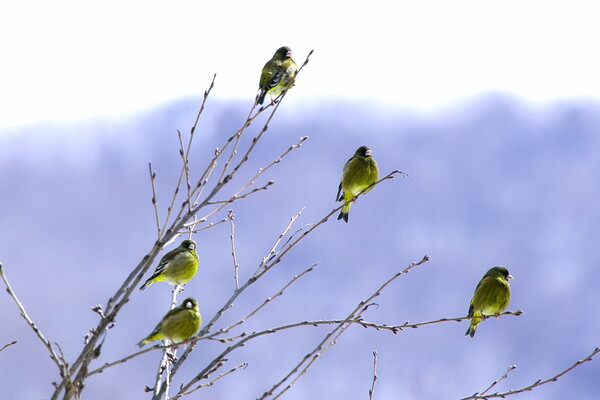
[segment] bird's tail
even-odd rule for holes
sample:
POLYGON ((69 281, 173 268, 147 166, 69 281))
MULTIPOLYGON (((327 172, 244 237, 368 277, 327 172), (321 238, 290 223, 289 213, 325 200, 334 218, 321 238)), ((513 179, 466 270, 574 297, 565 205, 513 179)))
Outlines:
POLYGON ((465 336, 469 335, 472 339, 474 337, 477 327, 481 319, 475 317, 471 319, 469 327, 466 332, 465 335, 465 336))
POLYGON ((148 341, 145 339, 142 340, 136 344, 139 348, 142 348, 148 341))
POLYGON ((145 289, 147 287, 155 281, 151 278, 147 280, 146 281, 142 286, 141 285, 139 289, 140 291, 145 289))
POLYGON ((337 219, 339 220, 342 219, 347 223, 348 221, 350 207, 351 203, 349 202, 345 204, 344 204, 337 219))
POLYGON ((266 91, 262 89, 258 96, 257 101, 258 104, 262 105, 264 101, 266 95, 266 91))

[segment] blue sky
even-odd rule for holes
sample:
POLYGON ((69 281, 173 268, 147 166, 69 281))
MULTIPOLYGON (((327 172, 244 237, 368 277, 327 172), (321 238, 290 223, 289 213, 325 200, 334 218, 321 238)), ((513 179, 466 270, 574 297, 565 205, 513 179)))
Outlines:
POLYGON ((413 109, 429 109, 445 106, 483 92, 503 90, 535 103, 567 98, 599 98, 600 90, 596 77, 600 66, 600 55, 595 50, 600 28, 596 22, 595 2, 487 1, 385 1, 369 3, 350 1, 318 1, 288 2, 275 9, 255 2, 214 2, 180 1, 173 3, 129 1, 107 1, 96 3, 59 0, 52 2, 13 2, 3 5, 0 15, 0 35, 4 36, 0 104, 3 111, 0 127, 19 125, 37 121, 82 119, 93 116, 121 115, 204 91, 214 73, 218 74, 215 96, 227 99, 242 98, 256 91, 259 69, 280 45, 290 45, 299 63, 314 48, 313 67, 306 70, 305 82, 294 90, 307 102, 320 98, 357 98, 380 104, 400 105, 413 109))

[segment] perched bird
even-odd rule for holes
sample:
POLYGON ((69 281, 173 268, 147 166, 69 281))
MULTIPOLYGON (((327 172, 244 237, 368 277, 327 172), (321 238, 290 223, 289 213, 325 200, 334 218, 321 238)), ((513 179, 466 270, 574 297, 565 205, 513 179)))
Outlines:
POLYGON ((486 317, 499 314, 507 308, 510 300, 510 286, 508 280, 513 278, 505 267, 501 266, 496 266, 488 270, 478 284, 471 299, 468 316, 472 318, 468 329, 465 334, 473 337, 480 321, 486 317))
POLYGON ((293 86, 297 67, 292 58, 292 52, 289 47, 285 46, 278 49, 270 60, 264 66, 261 73, 259 85, 260 92, 257 100, 259 104, 263 104, 266 94, 273 96, 277 96, 293 86))
POLYGON ((372 151, 366 146, 360 146, 353 155, 346 163, 343 168, 342 178, 338 190, 336 197, 336 201, 345 201, 337 220, 343 219, 346 222, 348 222, 348 216, 351 204, 350 200, 378 180, 378 167, 376 162, 372 156, 372 151))
POLYGON ((172 343, 180 343, 190 338, 200 329, 202 321, 197 302, 194 298, 190 297, 185 299, 180 305, 167 312, 151 333, 137 344, 140 348, 149 342, 162 339, 167 339, 172 343))
POLYGON ((164 256, 163 256, 151 277, 147 279, 145 283, 139 289, 143 290, 152 283, 160 281, 166 281, 174 285, 186 283, 192 279, 196 274, 199 263, 199 258, 196 249, 196 241, 189 239, 182 241, 178 247, 170 251, 164 256))

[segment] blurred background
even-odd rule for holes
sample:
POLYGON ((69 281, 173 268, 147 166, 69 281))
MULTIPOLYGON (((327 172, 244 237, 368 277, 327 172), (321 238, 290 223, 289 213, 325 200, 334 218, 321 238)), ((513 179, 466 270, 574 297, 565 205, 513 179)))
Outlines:
MULTIPOLYGON (((359 145, 371 146, 382 176, 398 168, 411 176, 384 182, 352 207, 348 224, 331 219, 302 242, 282 262, 238 299, 215 329, 240 318, 316 261, 319 266, 241 328, 246 333, 302 320, 343 318, 396 272, 427 254, 432 260, 392 283, 363 317, 370 322, 394 324, 464 316, 475 285, 489 267, 502 263, 514 276, 510 310, 522 309, 525 314, 484 321, 473 339, 464 336, 468 322, 438 324, 393 334, 354 326, 286 393, 285 398, 366 399, 372 378, 372 350, 378 350, 376 399, 460 398, 484 389, 514 364, 519 367, 495 388, 500 391, 522 387, 561 371, 599 346, 600 210, 598 206, 600 159, 600 86, 597 81, 600 57, 594 50, 600 28, 588 3, 572 1, 568 7, 537 2, 389 2, 306 2, 285 4, 278 11, 266 4, 243 2, 207 5, 184 1, 173 4, 103 2, 97 5, 60 1, 2 5, 0 33, 7 38, 0 82, 0 260, 14 289, 49 341, 58 342, 70 362, 80 353, 85 333, 98 323, 91 306, 105 303, 156 240, 147 162, 156 170, 158 203, 163 218, 180 170, 177 131, 189 132, 206 89, 217 72, 216 84, 199 123, 190 161, 192 174, 201 174, 216 148, 242 125, 256 95, 260 70, 280 45, 290 46, 299 65, 311 49, 316 49, 248 162, 226 193, 233 191, 304 135, 310 139, 257 182, 276 181, 268 190, 233 204, 241 279, 251 276, 291 217, 304 208, 296 227, 317 221, 332 209, 343 165, 359 145)), ((246 360, 250 365, 189 398, 243 399, 259 397, 313 349, 331 327, 305 327, 256 339, 229 357, 228 369, 246 360)), ((59 374, 54 364, 7 294, 0 296, 0 346, 17 339, 16 344, 0 352, 0 376, 6 399, 48 399, 59 374)), ((206 322, 226 302, 235 286, 227 223, 195 234, 202 264, 183 294, 197 297, 206 322)), ((94 367, 129 354, 168 309, 170 286, 160 283, 134 295, 117 320, 94 367)), ((88 379, 83 398, 149 399, 143 388, 152 385, 160 354, 154 351, 88 379)), ((517 396, 522 399, 597 399, 600 362, 593 359, 551 384, 517 396)), ((174 382, 179 386, 224 349, 222 343, 202 341, 174 382)), ((246 131, 245 146, 260 131, 264 115, 246 131)))

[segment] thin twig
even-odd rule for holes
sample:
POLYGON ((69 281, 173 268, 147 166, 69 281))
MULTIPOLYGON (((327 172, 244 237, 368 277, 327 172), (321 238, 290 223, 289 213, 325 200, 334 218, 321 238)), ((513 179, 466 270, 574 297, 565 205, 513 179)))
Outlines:
POLYGON ((16 340, 6 344, 0 348, 0 352, 7 348, 8 347, 13 345, 17 343, 17 341, 16 340))
POLYGON ((0 264, 0 275, 6 287, 6 291, 16 304, 19 310, 21 315, 47 349, 51 358, 57 366, 62 377, 66 375, 67 369, 65 365, 61 362, 52 345, 45 337, 41 331, 29 316, 24 307, 16 295, 4 273, 2 261, 0 264))
MULTIPOLYGON (((600 353, 600 347, 593 350, 590 354, 583 359, 576 361, 574 364, 551 377, 544 380, 540 379, 529 385, 518 389, 512 389, 505 392, 498 392, 490 394, 483 394, 496 384, 494 383, 482 393, 476 393, 470 396, 462 398, 461 400, 481 399, 504 398, 508 396, 532 390, 547 383, 556 382, 561 377, 585 362, 591 361, 596 355, 600 353)), ((498 380, 504 379, 504 375, 503 377, 498 380)))
POLYGON ((230 238, 232 251, 232 255, 234 267, 234 272, 235 290, 239 289, 239 264, 237 258, 235 242, 235 225, 234 220, 235 214, 234 216, 233 210, 230 209, 228 213, 228 218, 230 222, 230 238))
MULTIPOLYGON (((187 193, 187 199, 186 201, 188 210, 191 214, 192 203, 191 205, 191 187, 189 177, 189 163, 188 165, 189 147, 186 151, 183 141, 181 131, 177 130, 180 146, 180 150, 179 152, 182 159, 183 169, 185 174, 185 178, 187 193)), ((190 136, 190 145, 192 138, 190 136)))
POLYGON ((120 359, 112 362, 108 362, 104 364, 100 367, 96 369, 89 372, 86 377, 102 372, 106 369, 116 365, 122 364, 138 356, 146 353, 163 347, 164 346, 158 345, 146 348, 131 354, 120 359))
POLYGON ((373 374, 372 383, 371 387, 369 391, 369 400, 373 400, 374 398, 374 391, 375 385, 377 378, 377 357, 378 353, 375 349, 373 352, 373 374))
POLYGON ((153 164, 149 163, 149 170, 152 192, 152 196, 151 200, 153 205, 155 215, 155 219, 157 231, 157 238, 160 239, 161 235, 161 231, 159 213, 157 203, 156 188, 155 184, 156 174, 152 169, 152 165, 153 164))

